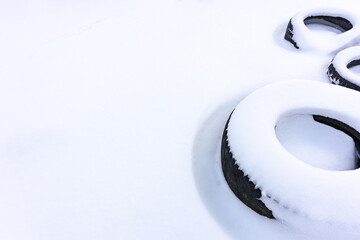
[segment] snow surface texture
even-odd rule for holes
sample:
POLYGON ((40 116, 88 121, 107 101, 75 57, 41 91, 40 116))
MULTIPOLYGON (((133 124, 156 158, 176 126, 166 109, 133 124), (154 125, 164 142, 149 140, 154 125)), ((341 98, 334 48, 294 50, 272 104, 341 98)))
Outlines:
MULTIPOLYGON (((223 178, 216 151, 225 122, 233 108, 249 93, 269 83, 297 78, 327 82, 326 69, 334 54, 318 54, 312 51, 299 51, 283 39, 287 23, 301 9, 324 5, 351 11, 359 17, 358 1, 308 0, 296 2, 279 0, 273 1, 198 0, 140 1, 91 0, 87 1, 35 1, 9 1, 0 3, 1 54, 0 61, 0 213, 0 239, 15 240, 182 239, 296 239, 294 232, 258 216, 241 204, 228 188, 223 178)), ((312 239, 305 236, 298 239, 312 239)))
MULTIPOLYGON (((291 18, 291 22, 292 26, 291 32, 293 40, 296 42, 297 47, 301 49, 308 50, 323 52, 325 53, 336 52, 342 49, 353 45, 359 43, 360 37, 360 27, 359 16, 355 15, 351 13, 337 8, 337 9, 323 7, 318 9, 313 9, 299 12, 295 16, 291 18), (349 21, 352 26, 348 29, 344 28, 337 34, 330 36, 327 34, 314 34, 314 31, 308 28, 308 25, 304 23, 306 19, 316 16, 328 16, 336 18, 341 18, 349 21)), ((313 19, 308 21, 314 21, 313 19)))
MULTIPOLYGON (((349 66, 349 64, 355 61, 359 61, 360 59, 360 46, 356 46, 356 47, 347 48, 339 52, 334 58, 332 62, 332 64, 336 70, 338 74, 345 79, 350 82, 358 86, 360 86, 360 76, 356 73, 350 70, 348 66, 349 66)), ((334 76, 330 75, 329 74, 330 80, 336 84, 339 84, 340 79, 338 79, 334 76)))

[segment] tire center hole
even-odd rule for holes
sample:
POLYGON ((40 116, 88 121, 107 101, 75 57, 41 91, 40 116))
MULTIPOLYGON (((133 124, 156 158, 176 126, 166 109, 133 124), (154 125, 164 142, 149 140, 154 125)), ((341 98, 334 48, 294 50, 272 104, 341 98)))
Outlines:
POLYGON ((342 171, 349 170, 353 170, 358 168, 358 156, 354 141, 352 138, 343 132, 321 123, 314 121, 312 115, 303 115, 300 114, 287 117, 279 121, 275 129, 278 140, 284 148, 298 159, 312 166, 328 170, 342 171))
POLYGON ((354 60, 350 62, 347 66, 348 69, 352 72, 356 74, 360 75, 360 59, 356 59, 358 60, 354 60))
POLYGON ((351 29, 352 29, 353 25, 352 26, 351 22, 346 19, 341 17, 321 16, 311 16, 304 19, 305 24, 312 32, 316 34, 320 34, 324 36, 334 36, 338 34, 340 34, 351 29))

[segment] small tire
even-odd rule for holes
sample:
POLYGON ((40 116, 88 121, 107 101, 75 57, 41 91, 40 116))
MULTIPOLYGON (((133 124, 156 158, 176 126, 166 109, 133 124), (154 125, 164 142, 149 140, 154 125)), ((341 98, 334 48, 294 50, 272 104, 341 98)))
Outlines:
POLYGON ((291 18, 287 26, 284 38, 292 44, 296 49, 313 50, 318 50, 330 53, 353 45, 357 38, 359 38, 360 33, 359 20, 356 16, 348 12, 331 9, 311 9, 313 10, 299 12, 291 18), (312 23, 320 24, 338 29, 341 33, 331 37, 314 34, 307 26, 309 24, 314 24, 312 23))
POLYGON ((348 171, 338 171, 326 170, 311 166, 297 159, 282 147, 276 136, 275 128, 277 123, 284 117, 297 114, 306 114, 313 115, 315 120, 333 127, 346 133, 353 138, 357 149, 359 150, 360 136, 360 122, 360 112, 354 112, 360 100, 360 94, 346 88, 339 88, 333 85, 318 82, 298 80, 271 84, 255 91, 243 100, 234 110, 227 122, 224 130, 221 147, 221 160, 224 177, 230 188, 239 199, 250 208, 260 215, 292 224, 297 224, 296 216, 304 217, 313 221, 321 222, 326 218, 326 224, 338 224, 352 228, 360 225, 360 205, 360 191, 350 187, 343 187, 351 183, 360 182, 360 169, 348 171), (341 204, 342 208, 334 208, 337 204, 341 204))
POLYGON ((328 68, 327 74, 331 83, 359 91, 360 91, 360 76, 352 72, 349 68, 360 64, 360 48, 359 46, 353 47, 345 49, 339 52, 333 59, 330 64, 328 68))

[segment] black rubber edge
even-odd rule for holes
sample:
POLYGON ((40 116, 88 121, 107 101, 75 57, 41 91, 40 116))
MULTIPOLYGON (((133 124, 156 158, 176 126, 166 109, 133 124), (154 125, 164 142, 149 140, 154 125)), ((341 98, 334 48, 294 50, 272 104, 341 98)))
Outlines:
POLYGON ((349 68, 360 65, 360 59, 355 59, 357 60, 354 60, 347 64, 347 68, 349 68))
POLYGON ((228 142, 228 138, 227 136, 228 132, 227 128, 231 117, 231 114, 226 123, 222 138, 221 147, 221 160, 223 173, 226 180, 229 186, 232 191, 237 197, 240 200, 247 206, 257 213, 263 216, 267 217, 271 219, 276 219, 273 215, 271 210, 266 207, 266 206, 260 199, 262 195, 260 189, 255 187, 255 183, 251 182, 248 176, 245 176, 244 172, 240 170, 231 152, 228 142))
MULTIPOLYGON (((333 63, 331 63, 328 68, 327 74, 329 78, 332 83, 338 85, 348 88, 358 91, 360 91, 360 86, 357 85, 344 78, 345 77, 341 76, 334 66, 333 63)), ((360 65, 360 60, 355 60, 346 65, 348 66, 346 67, 351 67, 356 65, 360 65)))
POLYGON ((353 24, 348 20, 346 18, 340 17, 336 17, 323 15, 319 15, 317 16, 310 16, 304 19, 304 23, 307 25, 308 24, 313 24, 315 23, 329 26, 337 29, 343 32, 347 31, 353 28, 353 24))
MULTIPOLYGON (((322 15, 319 15, 315 16, 310 16, 305 18, 304 21, 305 24, 312 24, 316 23, 325 25, 333 27, 343 32, 347 31, 353 28, 353 24, 348 20, 345 18, 341 17, 337 17, 322 15)), ((293 46, 297 49, 299 49, 298 43, 294 40, 294 35, 293 30, 294 32, 294 27, 292 23, 292 19, 290 19, 289 23, 288 23, 284 38, 288 41, 293 44, 293 46)))
POLYGON ((292 23, 292 19, 290 19, 289 23, 288 23, 284 38, 288 41, 293 44, 293 46, 297 49, 299 49, 299 47, 296 42, 293 38, 294 34, 293 35, 293 30, 294 28, 292 23))
MULTIPOLYGON (((360 151, 360 134, 357 130, 346 124, 338 120, 332 118, 326 117, 319 115, 313 115, 313 119, 318 122, 327 125, 336 129, 343 132, 352 138, 355 144, 355 147, 358 154, 357 155, 359 155, 360 151)), ((360 161, 359 156, 357 156, 357 161, 356 165, 358 169, 360 166, 360 161)))

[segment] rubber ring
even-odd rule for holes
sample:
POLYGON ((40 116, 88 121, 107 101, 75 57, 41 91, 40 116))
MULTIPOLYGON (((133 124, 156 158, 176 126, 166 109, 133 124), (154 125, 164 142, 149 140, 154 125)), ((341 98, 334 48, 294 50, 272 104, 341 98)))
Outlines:
POLYGON ((336 9, 312 9, 307 11, 303 11, 298 13, 290 19, 284 37, 288 41, 297 49, 307 49, 318 50, 328 52, 333 52, 355 44, 354 42, 359 38, 360 29, 357 16, 347 12, 336 9), (314 23, 332 27, 342 32, 332 37, 315 34, 306 26, 314 23))
POLYGON ((327 74, 330 80, 333 84, 338 85, 359 91, 360 91, 360 76, 351 71, 349 68, 355 66, 360 65, 360 48, 358 45, 357 47, 353 47, 345 49, 339 52, 333 59, 330 64, 328 68, 327 74))
POLYGON ((315 120, 341 130, 353 138, 357 149, 359 150, 360 140, 360 123, 355 120, 360 119, 360 112, 354 112, 360 100, 360 94, 352 90, 323 83, 303 80, 289 81, 271 84, 255 91, 247 97, 236 107, 226 123, 223 135, 221 149, 221 158, 223 173, 230 188, 241 201, 257 213, 268 218, 292 222, 284 212, 305 216, 315 220, 328 219, 332 222, 355 226, 360 225, 360 220, 355 216, 360 216, 360 208, 358 204, 360 200, 360 190, 343 187, 348 183, 360 181, 360 169, 345 171, 334 171, 317 168, 307 164, 297 159, 283 148, 277 138, 275 130, 277 124, 282 118, 296 114, 306 114, 313 115, 315 120), (333 208, 334 203, 341 203, 341 208, 333 208))

